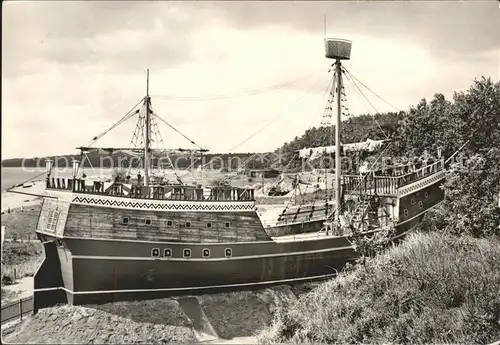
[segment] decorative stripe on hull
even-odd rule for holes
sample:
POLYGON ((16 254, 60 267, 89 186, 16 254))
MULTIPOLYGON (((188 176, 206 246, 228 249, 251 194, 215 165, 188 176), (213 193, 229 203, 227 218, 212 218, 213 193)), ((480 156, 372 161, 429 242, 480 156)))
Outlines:
POLYGON ((64 287, 44 288, 34 289, 34 292, 40 292, 62 290, 68 293, 75 295, 105 294, 126 293, 160 292, 171 292, 190 291, 203 290, 222 289, 241 288, 241 287, 269 285, 289 283, 298 282, 306 280, 316 280, 327 279, 335 276, 337 273, 328 274, 317 276, 313 276, 271 281, 262 281, 239 284, 235 284, 198 286, 175 288, 145 289, 114 290, 84 291, 73 291, 64 287))
POLYGON ((145 210, 183 211, 198 212, 233 212, 238 211, 251 212, 255 210, 255 202, 230 202, 224 201, 202 202, 175 201, 155 200, 132 200, 124 198, 112 197, 76 196, 72 199, 72 203, 77 204, 99 206, 117 208, 123 208, 145 210))

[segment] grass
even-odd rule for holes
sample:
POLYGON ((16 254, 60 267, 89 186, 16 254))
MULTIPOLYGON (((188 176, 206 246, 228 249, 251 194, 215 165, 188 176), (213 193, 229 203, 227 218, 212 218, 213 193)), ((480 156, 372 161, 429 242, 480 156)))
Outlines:
POLYGON ((459 238, 440 233, 412 234, 403 244, 389 250, 385 253, 367 261, 366 267, 358 267, 342 274, 337 278, 321 284, 301 297, 295 304, 279 310, 276 314, 272 324, 259 335, 259 343, 400 343, 405 344, 450 343, 485 344, 500 340, 500 296, 498 288, 500 284, 500 238, 476 239, 465 237, 459 238))
POLYGON ((5 239, 10 241, 4 241, 2 257, 2 284, 6 285, 14 282, 18 279, 28 276, 33 276, 44 256, 43 247, 39 241, 32 242, 29 240, 36 240, 36 235, 35 231, 41 206, 42 205, 35 205, 31 207, 26 208, 21 213, 20 209, 15 209, 8 213, 2 214, 1 221, 6 230, 5 239))
POLYGON ((35 205, 28 207, 22 212, 18 209, 12 210, 12 213, 6 213, 1 215, 1 225, 5 227, 6 231, 5 238, 17 240, 18 239, 36 239, 36 235, 35 231, 37 226, 38 219, 41 208, 41 205, 35 205))
POLYGON ((12 284, 18 279, 28 276, 33 276, 44 256, 43 246, 38 242, 5 242, 3 247, 2 264, 2 284, 5 285, 12 284))

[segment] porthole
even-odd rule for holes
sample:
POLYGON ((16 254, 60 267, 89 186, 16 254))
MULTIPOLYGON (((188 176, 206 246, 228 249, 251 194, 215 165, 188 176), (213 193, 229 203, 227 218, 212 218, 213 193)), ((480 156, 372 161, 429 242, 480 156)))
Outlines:
POLYGON ((212 227, 212 223, 210 222, 209 221, 206 225, 207 228, 211 228, 212 227))
POLYGON ((408 217, 408 211, 406 208, 404 211, 404 216, 407 217, 408 217))
POLYGON ((225 251, 225 257, 231 257, 232 255, 232 249, 230 248, 226 248, 225 251))
POLYGON ((174 224, 173 223, 172 220, 167 220, 167 226, 170 227, 174 224))
POLYGON ((160 252, 159 248, 153 248, 151 251, 151 257, 158 257, 160 256, 160 252))
POLYGON ((229 228, 230 226, 230 222, 226 222, 225 225, 226 228, 229 228))
POLYGON ((147 218, 145 220, 145 224, 147 225, 151 225, 151 219, 147 218))
POLYGON ((186 228, 190 228, 191 226, 191 222, 186 222, 185 225, 186 228))
POLYGON ((184 249, 183 252, 183 257, 191 257, 191 249, 184 249))
POLYGON ((170 248, 165 248, 164 251, 164 257, 170 257, 172 256, 172 252, 170 248))
POLYGON ((123 225, 124 224, 128 224, 129 222, 129 217, 123 217, 122 220, 123 225))
POLYGON ((426 191, 424 195, 426 199, 429 197, 429 193, 427 192, 426 191))
POLYGON ((420 209, 423 209, 423 202, 421 201, 419 201, 419 205, 420 209))
POLYGON ((415 200, 413 199, 411 199, 411 204, 414 205, 415 204, 415 200))
POLYGON ((204 248, 202 252, 203 257, 207 258, 210 257, 210 249, 206 248, 204 248))

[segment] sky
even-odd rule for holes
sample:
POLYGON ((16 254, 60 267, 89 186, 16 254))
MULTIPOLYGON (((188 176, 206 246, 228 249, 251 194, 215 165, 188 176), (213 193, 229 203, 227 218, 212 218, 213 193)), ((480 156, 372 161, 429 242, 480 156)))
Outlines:
MULTIPOLYGON (((395 109, 363 89, 374 108, 361 96, 350 80, 345 80, 347 102, 351 115, 398 109, 406 110, 423 98, 431 99, 436 92, 451 98, 454 92, 468 89, 474 79, 484 76, 498 81, 500 66, 500 9, 497 1, 332 2, 222 2, 44 1, 3 1, 2 17, 2 159, 76 153, 74 147, 88 144, 91 139, 114 124, 146 95, 146 69, 150 70, 149 90, 154 111, 166 121, 201 146, 213 152, 261 152, 273 150, 311 127, 320 125, 324 111, 332 61, 324 57, 324 41, 325 36, 352 40, 351 60, 342 63, 360 81, 391 104, 395 109), (270 91, 251 94, 264 88, 270 91)), ((128 147, 138 119, 132 118, 97 141, 96 146, 128 147)), ((165 124, 159 123, 165 148, 194 148, 189 142, 165 124)))

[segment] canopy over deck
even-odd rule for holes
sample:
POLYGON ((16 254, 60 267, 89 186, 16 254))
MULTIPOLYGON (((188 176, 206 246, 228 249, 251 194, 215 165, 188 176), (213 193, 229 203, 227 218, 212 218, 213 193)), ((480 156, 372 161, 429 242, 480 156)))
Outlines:
MULTIPOLYGON (((373 152, 379 149, 384 143, 390 140, 374 140, 368 139, 363 142, 352 143, 348 144, 341 144, 341 149, 345 152, 358 152, 362 151, 369 152, 373 152)), ((336 149, 336 144, 331 146, 325 146, 310 148, 305 148, 298 151, 300 158, 307 158, 312 160, 320 157, 324 155, 328 155, 334 153, 336 149)))

